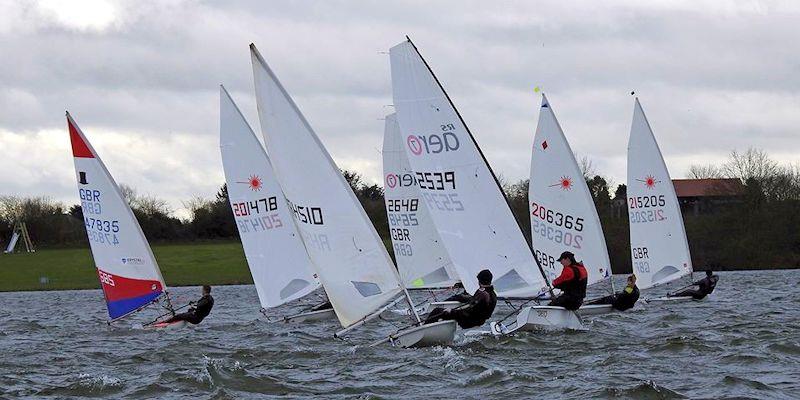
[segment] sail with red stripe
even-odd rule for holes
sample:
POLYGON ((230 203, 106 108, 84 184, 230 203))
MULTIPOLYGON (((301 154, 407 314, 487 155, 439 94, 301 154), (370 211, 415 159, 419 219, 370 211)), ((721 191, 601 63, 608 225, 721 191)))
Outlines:
POLYGON ((67 112, 67 120, 84 222, 99 278, 107 304, 109 316, 112 320, 123 317, 157 300, 167 289, 151 249, 134 214, 123 197, 116 183, 97 154, 71 116, 67 112))

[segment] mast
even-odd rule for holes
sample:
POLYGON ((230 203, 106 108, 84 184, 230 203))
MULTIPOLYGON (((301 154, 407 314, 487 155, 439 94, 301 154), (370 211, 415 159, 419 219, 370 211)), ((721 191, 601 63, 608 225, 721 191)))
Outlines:
MULTIPOLYGON (((493 178, 508 207, 509 201, 489 163, 466 123, 438 78, 432 69, 408 35, 406 35, 406 39, 414 49, 424 64, 444 95, 451 107, 455 112, 460 122, 465 129, 493 178)), ((553 288, 544 271, 538 258, 533 250, 532 244, 526 241, 543 279, 549 289, 551 297, 553 288)), ((519 222, 515 220, 520 234, 524 235, 519 222)))

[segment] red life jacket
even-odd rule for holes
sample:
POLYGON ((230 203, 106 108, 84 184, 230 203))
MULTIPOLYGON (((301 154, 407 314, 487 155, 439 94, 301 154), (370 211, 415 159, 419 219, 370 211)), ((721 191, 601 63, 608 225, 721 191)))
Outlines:
POLYGON ((575 297, 585 298, 588 280, 588 274, 585 268, 582 264, 578 263, 579 264, 572 264, 564 268, 562 275, 553 282, 554 286, 564 292, 564 294, 575 297), (571 273, 571 277, 567 277, 565 273, 568 267, 571 273))

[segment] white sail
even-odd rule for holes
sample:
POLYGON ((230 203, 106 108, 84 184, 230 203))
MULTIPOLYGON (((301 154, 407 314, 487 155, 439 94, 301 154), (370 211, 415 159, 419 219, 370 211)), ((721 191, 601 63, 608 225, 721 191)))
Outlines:
POLYGON ((304 117, 256 49, 251 44, 251 56, 254 72, 256 95, 262 131, 277 176, 283 189, 317 273, 342 325, 348 327, 372 313, 401 293, 400 279, 386 249, 344 177, 304 117))
POLYGON ((304 296, 316 290, 320 285, 313 273, 311 263, 266 153, 252 129, 226 90, 220 86, 220 149, 230 202, 245 254, 262 307, 267 308, 275 307, 304 296))
POLYGON ((661 152, 637 97, 635 105, 628 147, 627 204, 629 213, 630 231, 633 271, 637 278, 637 285, 643 289, 673 281, 692 272, 692 264, 681 212, 675 191, 661 152))
POLYGON ((395 257, 402 281, 407 288, 431 288, 452 286, 458 279, 451 260, 434 225, 426 204, 421 197, 414 174, 410 167, 399 126, 395 114, 386 116, 382 155, 383 163, 385 202, 395 257))
POLYGON ((155 301, 166 291, 166 285, 148 242, 143 233, 137 220, 114 180, 97 154, 71 116, 67 113, 67 120, 84 221, 92 253, 106 301, 109 315, 112 320, 120 318, 137 310, 155 301))
POLYGON ((551 280, 560 275, 563 266, 556 260, 564 250, 573 252, 578 260, 583 262, 588 271, 588 284, 597 283, 611 276, 609 257, 601 224, 590 192, 567 140, 546 97, 543 95, 532 151, 529 191, 529 206, 533 247, 536 255, 551 280))
POLYGON ((431 71, 410 41, 406 41, 393 47, 390 52, 394 104, 411 168, 415 173, 420 190, 447 250, 466 289, 471 292, 478 289, 476 274, 483 269, 490 269, 494 276, 494 285, 499 296, 534 296, 539 294, 546 285, 531 252, 495 178, 472 136, 431 71))

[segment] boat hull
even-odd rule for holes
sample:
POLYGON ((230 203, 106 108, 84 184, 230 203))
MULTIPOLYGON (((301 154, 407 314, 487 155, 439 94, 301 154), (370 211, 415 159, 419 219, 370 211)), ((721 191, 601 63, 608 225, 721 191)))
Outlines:
POLYGON ((596 304, 594 305, 585 305, 580 307, 576 312, 579 316, 590 316, 607 314, 612 313, 616 310, 609 304, 596 304))
POLYGON ((563 330, 561 329, 581 330, 585 329, 579 317, 575 312, 567 310, 562 307, 552 306, 529 306, 520 310, 516 317, 516 320, 507 325, 497 322, 493 322, 490 324, 492 332, 497 335, 501 335, 510 334, 519 331, 563 330))
POLYGON ((328 320, 336 318, 335 310, 331 309, 322 310, 307 312, 291 316, 288 316, 282 319, 281 322, 288 323, 296 323, 315 322, 328 320))
POLYGON ((697 300, 690 296, 671 296, 673 297, 663 296, 665 297, 649 298, 645 298, 644 301, 645 303, 660 302, 679 302, 694 301, 699 302, 707 300, 710 296, 707 296, 702 299, 697 300))
POLYGON ((403 330, 391 335, 390 341, 393 345, 407 348, 416 347, 426 347, 440 345, 447 345, 452 343, 454 339, 457 325, 455 321, 441 321, 435 323, 427 324, 403 330))
MULTIPOLYGON (((438 307, 448 310, 455 308, 463 304, 457 301, 438 301, 428 303, 422 306, 417 307, 416 310, 418 315, 424 315, 430 313, 434 309, 438 307)), ((404 309, 397 309, 391 310, 392 314, 403 315, 407 316, 411 315, 409 307, 404 309)))
POLYGON ((189 324, 185 321, 177 321, 175 322, 160 322, 144 327, 145 329, 154 330, 175 330, 184 328, 189 324))

